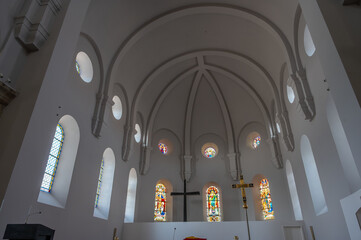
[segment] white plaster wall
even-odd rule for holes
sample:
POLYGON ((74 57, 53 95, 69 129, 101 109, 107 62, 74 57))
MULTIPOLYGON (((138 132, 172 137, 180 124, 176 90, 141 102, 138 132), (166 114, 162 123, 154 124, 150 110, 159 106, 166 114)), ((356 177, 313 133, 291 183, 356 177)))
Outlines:
MULTIPOLYGON (((101 60, 85 37, 78 38, 89 1, 71 1, 71 8, 67 9, 68 1, 64 1, 64 11, 60 13, 54 32, 40 52, 28 55, 13 38, 0 54, 1 71, 14 78, 13 84, 21 93, 6 109, 0 120, 0 149, 2 181, 1 194, 7 190, 0 217, 0 236, 3 232, 6 224, 23 222, 30 206, 34 205, 44 213, 31 218, 29 223, 42 223, 57 230, 55 239, 98 239, 111 238, 114 226, 122 232, 129 170, 133 167, 139 172, 140 145, 133 142, 129 162, 123 162, 121 148, 124 131, 125 113, 119 122, 113 118, 108 104, 101 136, 98 140, 91 134, 91 124, 98 87, 106 78, 115 51, 134 30, 155 16, 170 9, 190 4, 185 1, 163 1, 155 7, 154 3, 132 1, 107 4, 102 1, 92 1, 82 29, 93 38, 101 54, 101 60), (66 114, 73 116, 79 124, 81 136, 68 198, 64 210, 36 202, 54 128, 60 117, 66 114), (92 216, 100 160, 103 152, 108 146, 114 150, 116 161, 113 190, 108 221, 96 218, 92 216), (79 50, 87 52, 93 61, 95 73, 93 82, 87 84, 79 79, 74 68, 74 58, 79 50), (65 12, 69 13, 62 29, 61 27, 65 12), (7 177, 12 173, 11 179, 7 188, 7 177), (101 64, 105 70, 101 74, 101 64)), ((323 48, 322 54, 309 58, 300 50, 316 105, 316 116, 311 122, 306 121, 296 105, 287 104, 296 146, 294 152, 287 152, 281 143, 283 158, 291 160, 298 189, 302 210, 307 229, 312 224, 317 239, 349 239, 339 200, 350 194, 345 177, 341 172, 341 166, 327 121, 325 110, 328 84, 322 83, 326 76, 332 80, 331 90, 352 149, 358 157, 359 108, 346 81, 344 70, 335 67, 334 62, 327 59, 327 47, 333 47, 331 41, 324 45, 321 31, 315 39, 316 48, 323 48), (314 212, 299 149, 301 134, 307 134, 312 144, 319 173, 329 209, 327 213, 317 217, 314 212), (321 65, 326 70, 324 75, 321 70, 321 65)), ((204 92, 199 95, 198 104, 192 132, 192 145, 194 149, 193 175, 188 186, 189 191, 200 190, 205 183, 214 181, 220 184, 227 207, 224 211, 226 221, 244 220, 238 191, 228 188, 233 183, 227 170, 227 159, 225 153, 226 140, 219 109, 215 111, 217 116, 210 121, 204 115, 204 102, 215 102, 211 95, 204 92), (200 156, 198 138, 204 134, 211 134, 221 147, 220 154, 211 164, 213 169, 223 169, 222 173, 211 175, 204 167, 208 162, 200 156)), ((180 142, 175 144, 173 155, 161 157, 154 144, 149 172, 138 180, 135 222, 151 222, 153 218, 154 188, 157 179, 166 178, 172 182, 174 191, 182 190, 181 170, 183 121, 182 115, 171 111, 183 111, 185 104, 188 84, 181 91, 170 95, 169 101, 173 103, 161 109, 153 131, 163 128, 169 128, 180 142)), ((216 19, 208 22, 203 17, 195 16, 187 20, 187 24, 192 24, 192 20, 200 20, 202 24, 193 26, 192 33, 202 36, 193 47, 183 46, 186 37, 179 39, 157 30, 130 52, 111 78, 111 93, 123 93, 113 87, 115 82, 124 84, 130 104, 138 85, 154 67, 174 55, 201 47, 203 42, 209 39, 202 27, 211 28, 216 19), (165 44, 157 41, 161 37, 168 37, 183 49, 171 49, 173 45, 168 45, 170 53, 157 51, 165 44), (156 42, 157 48, 151 49, 156 42)), ((256 174, 263 174, 269 179, 276 217, 275 221, 255 222, 263 228, 277 226, 271 232, 275 238, 281 240, 279 218, 292 223, 292 210, 284 170, 276 170, 270 160, 270 148, 263 144, 258 151, 251 151, 240 140, 241 160, 246 182, 256 174)), ((264 125, 260 112, 250 96, 230 83, 223 85, 224 78, 217 76, 230 108, 236 136, 248 121, 258 120, 264 125)), ((247 51, 266 64, 273 77, 277 79, 278 66, 283 62, 275 40, 262 32, 255 36, 244 39, 245 49, 233 49, 247 51), (259 50, 256 43, 261 44, 267 39, 269 45, 259 50)), ((292 33, 293 10, 298 2, 279 0, 280 9, 273 1, 255 2, 244 2, 244 6, 270 17, 289 37, 292 33), (278 14, 279 9, 286 10, 284 14, 278 14)), ((143 231, 139 231, 139 224, 127 225, 124 232, 124 239, 131 239, 139 233, 140 237, 159 233, 151 229, 169 225, 170 237, 174 223, 158 224, 146 223, 143 231)), ((22 1, 17 1, 8 12, 10 4, 3 1, 0 8, 1 24, 0 45, 4 40, 4 33, 9 31, 9 23, 20 7, 22 1)), ((189 201, 189 219, 202 222, 201 197, 192 196, 189 201)), ((216 38, 207 47, 222 47, 223 32, 234 33, 228 29, 221 29, 210 34, 216 38)), ((188 31, 181 21, 175 21, 164 28, 177 35, 188 31), (177 32, 175 27, 179 27, 184 32, 177 32)), ((146 98, 136 107, 143 115, 143 130, 150 108, 146 98)), ((182 221, 182 198, 174 201, 174 221, 182 221)), ((308 9, 308 22, 316 23, 311 4, 301 0, 303 9, 308 9)), ((248 22, 222 16, 222 21, 237 23, 243 22, 244 26, 254 26, 248 22)), ((223 233, 229 233, 229 239, 234 236, 231 230, 237 227, 227 222, 223 233)), ((206 222, 193 225, 203 234, 209 228, 206 222)), ((315 24, 310 29, 312 34, 325 27, 315 24)), ((250 209, 250 219, 253 219, 251 195, 248 190, 250 209)), ((229 39, 229 44, 243 45, 236 39, 229 39)), ((150 88, 147 94, 154 99, 157 95, 150 88)), ((231 4, 239 4, 239 1, 226 1, 231 4)), ((243 37, 241 29, 236 36, 243 37)), ((267 231, 259 231, 255 234, 263 234, 267 231)), ((300 44, 304 37, 300 34, 300 44)), ((337 57, 332 51, 333 60, 337 57)))
MULTIPOLYGON (((244 240, 248 239, 246 222, 228 222, 220 224, 218 223, 196 222, 178 223, 173 222, 171 223, 164 222, 166 223, 142 223, 124 224, 122 239, 127 240, 137 239, 160 240, 172 239, 177 240, 182 240, 187 237, 194 236, 203 238, 207 238, 207 240, 232 239, 236 236, 238 236, 240 240, 244 240)), ((302 222, 292 221, 281 221, 275 220, 266 222, 258 221, 250 221, 250 227, 251 239, 268 239, 277 240, 275 239, 295 240, 299 238, 284 238, 283 230, 283 226, 302 226, 302 222)))
POLYGON ((313 226, 316 239, 350 239, 345 222, 342 218, 343 213, 339 201, 350 193, 346 179, 342 172, 342 168, 327 120, 326 110, 327 98, 330 93, 327 89, 329 87, 327 82, 324 82, 325 78, 319 59, 319 53, 316 44, 316 52, 312 57, 308 57, 303 48, 303 34, 305 21, 301 19, 299 34, 299 49, 302 61, 306 68, 307 76, 315 103, 316 109, 316 115, 312 121, 305 121, 296 103, 291 104, 287 101, 287 107, 295 140, 295 150, 292 152, 287 152, 282 145, 282 152, 285 159, 289 159, 292 165, 293 170, 299 196, 301 207, 307 231, 308 238, 311 238, 309 226, 313 226), (300 150, 300 140, 303 133, 309 138, 313 151, 328 209, 327 213, 317 216, 314 210, 307 181, 304 167, 302 162, 300 150), (330 231, 330 229, 337 229, 337 231, 330 231))

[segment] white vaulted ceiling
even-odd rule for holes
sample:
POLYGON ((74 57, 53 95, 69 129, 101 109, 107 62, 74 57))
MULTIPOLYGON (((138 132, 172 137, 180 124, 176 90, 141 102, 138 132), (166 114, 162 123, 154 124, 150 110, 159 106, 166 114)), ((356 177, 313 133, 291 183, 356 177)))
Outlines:
MULTIPOLYGON (((270 138, 274 133, 275 123, 275 115, 285 111, 284 86, 280 86, 281 68, 291 73, 297 72, 297 62, 294 51, 294 21, 298 2, 284 0, 274 1, 209 1, 106 1, 94 0, 90 7, 83 31, 93 39, 102 54, 104 68, 102 92, 109 94, 113 85, 119 82, 124 88, 128 97, 130 113, 126 116, 126 125, 130 126, 134 125, 137 111, 141 113, 144 121, 143 132, 145 133, 144 144, 151 145, 152 133, 161 128, 172 129, 183 141, 185 154, 191 154, 191 145, 197 137, 209 131, 219 135, 227 142, 229 153, 236 152, 236 138, 243 127, 248 123, 254 121, 262 123, 266 128, 271 128, 270 138), (202 109, 209 109, 202 115, 195 115, 202 109), (194 125, 198 128, 198 132, 194 133, 194 125), (213 125, 208 119, 216 121, 213 125)), ((287 134, 286 147, 293 149, 292 133, 286 116, 286 122, 280 125, 287 134)), ((282 166, 280 161, 274 164, 278 167, 282 166)), ((123 153, 123 157, 127 159, 127 153, 123 153)))

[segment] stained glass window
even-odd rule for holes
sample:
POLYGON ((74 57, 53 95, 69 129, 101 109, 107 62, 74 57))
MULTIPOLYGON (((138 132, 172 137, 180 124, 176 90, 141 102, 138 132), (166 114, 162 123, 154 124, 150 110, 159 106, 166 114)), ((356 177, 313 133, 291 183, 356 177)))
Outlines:
POLYGON ((206 198, 207 200, 207 221, 210 222, 219 222, 221 221, 220 210, 220 201, 219 192, 218 188, 214 186, 210 186, 207 190, 206 198))
POLYGON ((159 149, 161 152, 161 153, 166 154, 168 153, 168 149, 167 145, 163 143, 159 143, 158 145, 159 149))
POLYGON ((154 220, 155 221, 166 221, 166 187, 162 184, 160 183, 156 185, 155 201, 154 220))
POLYGON ((274 219, 274 212, 271 197, 268 180, 265 178, 266 179, 262 179, 260 183, 260 195, 261 199, 263 216, 264 220, 267 220, 274 219))
POLYGON ((59 123, 56 128, 56 130, 49 155, 47 164, 42 182, 41 187, 41 191, 48 192, 50 192, 52 188, 54 181, 57 168, 64 140, 64 131, 61 125, 59 123))
POLYGON ((98 181, 96 196, 95 203, 95 208, 99 207, 98 206, 99 201, 100 193, 102 182, 103 175, 104 169, 104 159, 102 159, 100 170, 98 181))
POLYGON ((204 156, 208 158, 212 158, 216 156, 216 150, 214 148, 210 147, 206 148, 204 152, 204 156))
POLYGON ((255 149, 260 145, 261 141, 261 137, 259 136, 257 136, 253 138, 252 146, 254 150, 255 149))
POLYGON ((78 64, 78 61, 76 61, 76 69, 79 75, 80 74, 81 74, 79 62, 78 64))

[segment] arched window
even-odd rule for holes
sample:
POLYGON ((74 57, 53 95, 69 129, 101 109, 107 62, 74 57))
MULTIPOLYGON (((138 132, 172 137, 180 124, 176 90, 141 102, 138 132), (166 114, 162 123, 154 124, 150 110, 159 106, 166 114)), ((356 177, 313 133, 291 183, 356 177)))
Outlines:
POLYGON ((128 186, 127 196, 126 203, 125 215, 124 222, 129 223, 135 222, 134 221, 135 206, 136 198, 137 178, 136 170, 133 167, 130 171, 129 175, 128 186))
POLYGON ((108 219, 108 217, 110 206, 112 191, 113 182, 115 166, 115 157, 114 153, 111 148, 108 148, 104 151, 102 160, 100 164, 98 181, 97 182, 97 188, 95 200, 94 211, 93 216, 104 219, 108 219))
POLYGON ((261 202, 262 205, 263 219, 266 220, 274 219, 274 213, 272 201, 270 192, 269 183, 267 179, 265 178, 260 181, 259 186, 261 202))
POLYGON ((318 171, 313 153, 310 142, 307 136, 303 135, 301 138, 301 145, 300 149, 303 162, 310 191, 315 211, 317 216, 327 212, 328 210, 320 179, 318 171))
POLYGON ((60 156, 64 140, 64 131, 62 126, 58 123, 56 129, 51 148, 49 155, 47 164, 42 182, 41 187, 41 191, 48 192, 50 192, 52 188, 55 177, 56 172, 60 156))
POLYGON ((297 191, 296 185, 292 168, 291 164, 289 160, 287 160, 286 163, 286 172, 291 199, 295 217, 296 220, 303 220, 303 218, 301 208, 297 191))
POLYGON ((52 136, 52 143, 47 161, 38 197, 38 202, 39 202, 57 207, 64 208, 66 204, 67 198, 69 191, 79 142, 80 138, 80 133, 78 125, 75 119, 69 115, 64 115, 59 121, 56 126, 55 135, 52 136))
POLYGON ((156 186, 155 195, 155 202, 154 217, 154 221, 166 221, 167 215, 167 190, 164 184, 160 183, 159 182, 156 186))
POLYGON ((100 170, 98 181, 96 196, 95 203, 95 208, 98 207, 100 192, 101 188, 102 180, 104 169, 104 159, 102 159, 100 170))
POLYGON ((218 188, 214 186, 211 186, 207 188, 206 192, 206 196, 207 216, 207 221, 210 222, 220 222, 221 220, 220 198, 219 190, 218 188))

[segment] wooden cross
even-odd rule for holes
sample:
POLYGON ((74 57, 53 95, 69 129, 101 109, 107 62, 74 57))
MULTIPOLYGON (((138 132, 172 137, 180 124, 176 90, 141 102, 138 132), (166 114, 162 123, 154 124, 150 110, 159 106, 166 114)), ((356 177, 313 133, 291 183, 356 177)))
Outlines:
POLYGON ((183 211, 184 211, 183 216, 183 221, 186 222, 187 222, 187 195, 200 195, 200 193, 199 191, 193 192, 187 192, 186 189, 186 180, 184 180, 184 191, 182 192, 171 192, 171 196, 176 196, 183 195, 184 198, 183 199, 184 208, 183 211))
POLYGON ((253 187, 253 183, 246 184, 244 181, 243 175, 241 175, 240 178, 240 184, 234 184, 233 183, 232 188, 241 188, 241 190, 243 201, 243 208, 247 209, 248 208, 246 195, 245 188, 251 188, 253 187))

